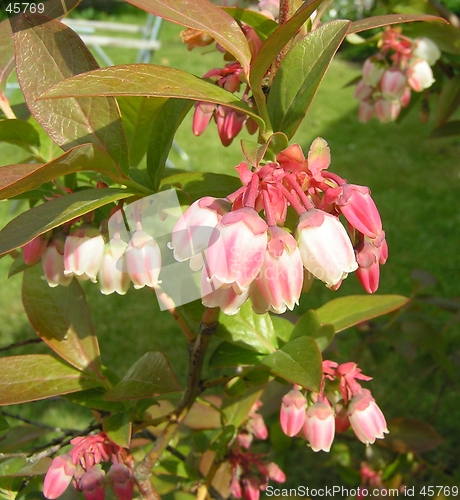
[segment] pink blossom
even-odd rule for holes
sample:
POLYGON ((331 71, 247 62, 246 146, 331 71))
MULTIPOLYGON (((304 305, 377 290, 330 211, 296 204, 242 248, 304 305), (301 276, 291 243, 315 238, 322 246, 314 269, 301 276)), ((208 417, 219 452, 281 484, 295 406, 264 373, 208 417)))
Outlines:
POLYGON ((389 433, 384 415, 371 395, 370 391, 363 389, 363 392, 354 397, 351 401, 348 410, 348 414, 351 426, 359 440, 365 444, 373 444, 376 438, 383 439, 385 433, 389 433))
POLYGON ((295 240, 287 231, 276 226, 269 227, 269 240, 263 261, 257 281, 258 286, 270 309, 272 311, 278 314, 285 312, 286 308, 293 309, 298 302, 302 290, 303 278, 303 269, 301 256, 295 240))
POLYGON ((159 283, 159 275, 161 268, 161 252, 155 240, 145 232, 141 230, 137 230, 132 235, 125 254, 125 260, 128 273, 136 289, 146 286, 153 287, 159 283))
POLYGON ((312 209, 307 211, 300 216, 297 231, 297 239, 304 267, 313 275, 324 282, 330 287, 336 285, 350 273, 357 269, 357 265, 350 239, 347 234, 345 229, 336 217, 317 209, 312 209))
POLYGON ((431 68, 427 61, 422 59, 418 59, 410 64, 407 70, 407 74, 408 82, 411 88, 416 92, 420 92, 425 89, 429 88, 434 82, 433 73, 431 68))
POLYGON ((44 273, 44 277, 50 287, 55 287, 59 285, 68 286, 74 277, 64 275, 64 254, 65 236, 61 234, 53 237, 50 241, 45 251, 42 256, 42 266, 44 273))
POLYGON ((246 120, 247 116, 243 113, 227 106, 219 105, 216 110, 215 117, 219 136, 221 141, 224 146, 229 146, 242 129, 246 120))
POLYGON ((355 88, 354 97, 359 100, 363 101, 367 99, 373 94, 374 90, 374 88, 366 84, 362 78, 358 83, 355 88))
POLYGON ((404 93, 406 86, 407 82, 406 78, 404 74, 399 68, 395 67, 391 67, 386 70, 382 76, 380 83, 380 87, 382 94, 383 98, 391 101, 395 101, 400 99, 404 93))
POLYGON ((335 421, 333 411, 329 403, 325 401, 318 401, 312 405, 307 410, 304 425, 304 434, 314 452, 322 450, 329 453, 334 437, 335 431, 335 421))
POLYGON ((441 56, 441 52, 435 42, 427 37, 416 38, 412 52, 412 57, 426 60, 429 65, 432 67, 441 56))
POLYGON ((49 237, 49 233, 39 235, 30 241, 22 248, 23 252, 23 258, 24 262, 28 265, 32 265, 36 263, 40 260, 46 249, 48 245, 49 237))
POLYGON ((76 467, 72 462, 72 458, 66 454, 55 457, 52 462, 50 467, 47 472, 44 480, 43 491, 43 495, 50 500, 55 499, 62 495, 69 485, 75 473, 76 467))
POLYGON ((363 78, 364 82, 368 85, 372 87, 376 87, 380 80, 385 70, 385 66, 386 66, 384 61, 375 57, 370 57, 364 62, 362 70, 363 78))
POLYGON ((398 117, 400 113, 401 107, 401 103, 396 101, 390 101, 383 98, 378 98, 375 102, 374 106, 374 110, 376 115, 380 122, 385 123, 395 121, 398 117))
POLYGON ((249 287, 237 293, 231 285, 223 285, 216 279, 209 281, 208 273, 205 267, 203 269, 201 282, 202 302, 205 307, 212 308, 219 307, 225 315, 234 315, 238 313, 242 305, 248 300, 250 293, 250 289, 249 287))
POLYGON ((280 421, 282 430, 287 436, 292 437, 298 434, 304 424, 306 412, 307 401, 304 395, 296 388, 294 388, 283 397, 280 413, 280 421))
POLYGON ((78 489, 83 492, 86 500, 104 500, 105 496, 105 473, 99 466, 95 466, 83 473, 77 484, 78 489))
POLYGON ((111 485, 118 500, 131 500, 133 496, 133 489, 134 483, 132 470, 124 464, 118 463, 114 463, 111 467, 107 474, 107 482, 111 485))
POLYGON ((250 475, 241 479, 242 498, 245 500, 259 500, 260 494, 260 479, 254 475, 250 475))
POLYGON ((103 237, 97 229, 89 225, 84 225, 73 231, 66 239, 64 250, 64 275, 69 277, 74 276, 81 280, 90 280, 95 283, 97 280, 97 275, 99 271, 103 256, 105 242, 103 237))
POLYGON ((213 104, 199 101, 195 105, 195 110, 194 114, 193 119, 192 129, 195 136, 199 136, 204 133, 204 132, 212 118, 217 105, 213 104))
POLYGON ((374 105, 371 101, 363 100, 360 104, 358 114, 358 118, 361 123, 366 123, 374 116, 375 112, 374 105))
POLYGON ((114 238, 105 245, 104 252, 98 276, 100 289, 103 294, 106 295, 116 292, 121 295, 125 295, 131 283, 129 275, 126 271, 125 256, 125 252, 127 247, 127 243, 118 238, 114 238))

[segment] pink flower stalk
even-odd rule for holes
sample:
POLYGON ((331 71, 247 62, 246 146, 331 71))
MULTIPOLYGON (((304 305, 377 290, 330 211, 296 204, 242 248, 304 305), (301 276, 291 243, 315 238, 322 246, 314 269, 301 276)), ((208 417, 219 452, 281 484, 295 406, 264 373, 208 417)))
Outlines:
POLYGON ((85 472, 77 482, 77 488, 83 492, 86 500, 104 500, 105 496, 105 473, 99 466, 94 466, 85 472))
POLYGON ((270 310, 278 314, 285 312, 286 308, 292 310, 298 302, 302 289, 303 279, 303 268, 302 261, 299 249, 295 240, 286 230, 276 226, 273 226, 268 229, 269 239, 264 259, 257 279, 257 283, 262 294, 265 299, 270 310))
POLYGON ((404 93, 406 86, 407 82, 406 78, 404 74, 399 68, 395 67, 391 67, 384 72, 380 81, 380 87, 382 94, 383 98, 392 101, 397 101, 401 98, 404 93))
POLYGON ((344 402, 347 403, 354 396, 361 394, 363 389, 357 381, 358 380, 368 381, 373 379, 372 378, 363 374, 361 370, 356 363, 352 362, 344 363, 338 366, 336 370, 336 377, 340 377, 340 389, 344 402))
POLYGON ((125 259, 125 252, 127 248, 128 244, 119 238, 114 238, 105 245, 104 252, 98 275, 100 289, 102 294, 107 295, 116 292, 121 295, 126 294, 131 282, 126 268, 125 259))
POLYGON ((43 488, 43 495, 50 500, 53 500, 62 495, 69 485, 75 473, 76 467, 72 461, 72 458, 66 454, 65 455, 61 455, 54 458, 48 471, 45 477, 43 488))
POLYGON ((283 397, 280 413, 280 421, 282 430, 287 436, 292 437, 297 435, 303 427, 305 421, 307 401, 304 395, 296 388, 294 388, 283 397))
POLYGON ((363 389, 362 393, 354 397, 351 401, 348 410, 348 414, 351 425, 358 439, 366 445, 374 443, 376 438, 383 439, 385 433, 389 433, 385 418, 382 412, 371 395, 370 391, 363 389))
POLYGON ((23 252, 23 258, 24 262, 28 265, 32 265, 38 262, 41 258, 47 248, 50 237, 49 233, 39 235, 30 241, 22 248, 23 252))
POLYGON ((407 71, 408 75, 408 83, 412 89, 416 92, 420 92, 430 87, 434 82, 433 73, 431 68, 427 61, 420 59, 416 60, 410 64, 407 71))
POLYGON ((100 232, 92 226, 85 224, 71 233, 66 239, 64 250, 64 275, 69 277, 74 276, 81 280, 91 280, 94 284, 97 280, 97 276, 103 258, 105 241, 100 232))
POLYGON ((327 286, 332 287, 347 277, 348 273, 355 271, 358 267, 350 240, 345 229, 336 217, 317 209, 312 209, 307 211, 300 216, 297 231, 297 239, 304 267, 317 278, 325 282, 327 286))
POLYGON ((267 243, 267 224, 254 209, 248 207, 230 212, 224 215, 216 227, 211 239, 214 243, 210 245, 207 251, 207 265, 208 281, 217 281, 217 285, 231 285, 238 295, 248 288, 259 272, 263 261, 267 243))
POLYGON ((309 443, 313 451, 317 452, 321 450, 329 453, 334 438, 335 430, 335 422, 334 413, 329 403, 325 400, 323 401, 319 400, 309 407, 306 412, 305 422, 303 427, 305 436, 309 443))
POLYGON ((340 210, 350 224, 361 233, 370 238, 375 238, 382 232, 382 224, 379 212, 373 200, 370 195, 370 191, 368 187, 349 184, 342 185, 343 191, 337 202, 340 210))
POLYGON ((125 259, 127 271, 134 285, 135 290, 145 286, 152 287, 156 286, 159 282, 159 275, 161 268, 161 252, 155 240, 145 232, 141 230, 137 230, 132 235, 125 254, 125 259))
POLYGON ((381 59, 374 57, 370 57, 364 62, 362 70, 363 78, 364 82, 369 86, 376 87, 382 76, 385 70, 386 66, 385 62, 381 59))
POLYGON ((65 237, 62 233, 53 237, 50 241, 45 251, 42 256, 42 266, 44 273, 44 277, 50 287, 55 287, 59 285, 68 286, 74 277, 70 276, 66 276, 64 273, 64 255, 65 237))
POLYGON ((203 252, 207 250, 210 244, 211 234, 224 214, 230 210, 231 206, 226 200, 209 197, 205 197, 196 201, 185 211, 176 224, 172 233, 171 243, 167 246, 173 250, 174 258, 180 262, 190 260, 190 268, 195 271, 201 269, 203 265, 203 252))
POLYGON ((109 470, 107 474, 107 481, 111 486, 118 500, 132 500, 133 494, 133 489, 134 483, 132 470, 124 464, 120 463, 114 463, 109 470))
POLYGON ((374 110, 376 115, 380 122, 385 123, 395 121, 398 117, 400 113, 401 107, 400 102, 396 101, 390 101, 383 98, 378 98, 375 102, 374 106, 374 110))

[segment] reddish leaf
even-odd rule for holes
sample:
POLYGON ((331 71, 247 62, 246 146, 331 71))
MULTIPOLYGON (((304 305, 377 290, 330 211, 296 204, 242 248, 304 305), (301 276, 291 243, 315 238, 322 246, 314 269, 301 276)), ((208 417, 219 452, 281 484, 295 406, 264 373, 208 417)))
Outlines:
POLYGON ((100 380, 71 366, 49 355, 26 355, 0 358, 0 401, 1 406, 38 400, 91 388, 102 385, 100 380))
POLYGON ((381 27, 393 24, 397 24, 418 21, 439 21, 447 24, 447 21, 440 17, 424 14, 387 14, 389 15, 376 16, 352 22, 347 34, 356 33, 367 30, 381 27))
POLYGON ((419 420, 410 418, 397 418, 388 422, 388 428, 390 432, 384 440, 378 441, 380 445, 402 454, 411 453, 422 453, 437 447, 444 441, 434 428, 427 424, 419 420))
POLYGON ((117 172, 113 160, 104 152, 92 144, 86 144, 71 149, 59 157, 45 164, 18 164, 1 167, 0 172, 0 199, 5 199, 13 197, 25 192, 38 188, 44 183, 70 173, 91 170, 97 171, 105 174, 113 178, 118 179, 117 172))
POLYGON ((105 97, 92 99, 68 99, 60 101, 37 101, 36 98, 49 87, 71 76, 98 68, 97 63, 78 35, 65 25, 55 20, 48 20, 43 24, 35 25, 43 21, 42 16, 22 16, 18 21, 23 29, 14 34, 17 72, 19 82, 27 104, 32 114, 49 135, 62 149, 67 150, 77 145, 91 142, 109 154, 123 171, 127 171, 128 167, 126 141, 117 104, 115 99, 105 97))
POLYGON ((126 0, 130 3, 150 13, 171 21, 175 23, 205 32, 211 36, 240 62, 246 74, 249 74, 249 66, 251 55, 248 43, 245 36, 238 24, 230 15, 207 0, 157 0, 153 2, 150 0, 126 0))
POLYGON ((167 97, 205 101, 224 105, 246 113, 261 124, 261 119, 249 106, 233 94, 216 85, 205 81, 187 72, 172 68, 148 64, 127 64, 100 69, 70 78, 53 86, 40 96, 40 101, 44 99, 70 97, 111 96, 144 96, 167 97))
POLYGON ((5 18, 0 24, 0 48, 1 46, 0 55, 0 86, 5 83, 14 68, 14 49, 13 36, 9 20, 5 18))
POLYGON ((38 335, 61 357, 79 370, 91 370, 102 379, 99 347, 91 317, 84 293, 77 280, 73 280, 68 287, 51 288, 42 277, 42 271, 40 266, 31 266, 24 273, 22 291, 22 298, 25 310, 31 324, 38 335))

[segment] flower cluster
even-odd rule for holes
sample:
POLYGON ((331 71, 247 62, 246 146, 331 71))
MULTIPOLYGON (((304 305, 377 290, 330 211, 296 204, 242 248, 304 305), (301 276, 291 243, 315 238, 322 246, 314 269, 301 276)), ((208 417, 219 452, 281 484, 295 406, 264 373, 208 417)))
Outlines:
POLYGON ((366 122, 375 116, 383 123, 396 120, 400 113, 401 109, 408 106, 411 98, 411 91, 420 92, 430 87, 434 81, 432 67, 441 55, 437 46, 431 39, 425 38, 411 39, 403 35, 396 28, 388 28, 383 32, 379 53, 367 59, 364 63, 362 71, 362 78, 358 83, 355 90, 355 97, 360 101, 359 118, 360 122, 366 122))
POLYGON ((121 210, 116 210, 111 219, 117 226, 109 242, 98 228, 89 223, 80 224, 72 229, 67 226, 55 234, 40 235, 24 246, 23 257, 26 264, 31 265, 41 260, 45 279, 51 287, 68 286, 74 277, 81 281, 90 280, 96 284, 98 280, 102 294, 110 294, 114 292, 125 295, 132 281, 134 288, 141 288, 145 286, 154 287, 159 283, 158 278, 161 267, 161 252, 154 238, 142 230, 140 203, 133 214, 136 229, 128 236, 125 228, 121 210))
POLYGON ((370 377, 364 375, 355 363, 350 362, 339 365, 330 361, 323 361, 323 380, 321 389, 319 393, 308 393, 308 399, 297 385, 283 397, 280 415, 280 421, 283 432, 288 436, 293 437, 302 432, 314 452, 322 450, 328 452, 333 442, 335 432, 344 432, 351 426, 359 440, 367 445, 374 443, 376 438, 382 439, 388 431, 384 416, 371 394, 369 390, 362 388, 358 380, 369 381, 370 377))
POLYGON ((104 432, 98 434, 84 437, 77 437, 71 440, 72 448, 68 453, 54 458, 44 480, 43 494, 46 498, 52 500, 61 496, 72 481, 77 490, 83 492, 86 500, 103 500, 105 496, 105 489, 106 483, 110 484, 118 500, 131 500, 133 496, 133 474, 131 469, 127 464, 127 454, 125 450, 108 439, 104 432), (101 462, 108 462, 112 464, 107 474, 102 470, 101 462))
POLYGON ((379 280, 379 265, 386 262, 388 251, 380 216, 368 188, 347 183, 344 179, 327 171, 330 161, 330 152, 325 141, 319 137, 313 142, 306 160, 299 145, 294 144, 279 153, 274 161, 250 166, 244 161, 236 167, 243 186, 225 199, 202 198, 193 203, 179 220, 172 234, 171 248, 177 261, 190 261, 190 267, 195 270, 202 269, 201 290, 203 304, 208 307, 220 307, 226 314, 235 314, 246 300, 251 298, 254 310, 258 313, 269 311, 281 313, 297 304, 304 285, 314 276, 333 289, 337 289, 350 272, 357 271, 358 278, 367 292, 372 293, 377 289, 379 280), (294 236, 286 221, 290 208, 298 214, 298 221, 294 236), (348 232, 339 220, 341 214, 348 223, 348 232), (304 283, 304 273, 308 278, 304 283))

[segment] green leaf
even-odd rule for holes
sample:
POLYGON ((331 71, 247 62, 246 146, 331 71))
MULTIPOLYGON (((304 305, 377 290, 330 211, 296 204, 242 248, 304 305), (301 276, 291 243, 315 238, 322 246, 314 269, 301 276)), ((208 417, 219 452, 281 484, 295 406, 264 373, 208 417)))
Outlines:
POLYGON ((52 430, 28 424, 17 425, 8 429, 0 434, 0 454, 13 453, 17 451, 22 451, 30 449, 34 442, 38 439, 41 439, 52 430))
POLYGON ((286 342, 291 339, 292 332, 294 328, 294 324, 290 321, 277 315, 272 315, 271 317, 272 321, 277 337, 284 342, 286 342))
POLYGON ((16 477, 33 476, 46 474, 51 464, 51 458, 47 457, 43 457, 36 461, 31 463, 30 459, 19 457, 9 458, 0 462, 0 477, 16 477))
POLYGON ((130 411, 119 413, 112 415, 104 419, 103 424, 103 430, 107 435, 111 441, 124 448, 129 448, 131 439, 132 427, 130 411))
POLYGON ((13 35, 9 19, 4 19, 0 24, 0 46, 3 50, 0 50, 0 88, 5 85, 8 78, 14 68, 14 50, 13 35))
POLYGON ((454 120, 445 123, 438 128, 433 130, 430 135, 429 138, 435 139, 436 138, 448 137, 453 136, 460 135, 460 120, 454 120))
POLYGON ((219 324, 216 334, 221 338, 231 343, 259 353, 269 353, 274 352, 277 346, 277 337, 269 314, 255 314, 250 303, 246 302, 237 314, 231 316, 227 315, 220 315, 219 324))
POLYGON ((0 256, 24 245, 35 237, 98 208, 125 198, 129 198, 133 194, 124 189, 101 188, 103 189, 91 189, 79 191, 53 200, 34 207, 15 218, 0 231, 0 256))
POLYGON ((22 299, 26 313, 32 326, 41 339, 46 343, 62 358, 79 370, 90 370, 102 379, 99 347, 90 313, 83 290, 77 280, 73 280, 68 287, 51 288, 43 278, 41 266, 31 266, 24 273, 22 291, 22 299))
POLYGON ((251 59, 251 54, 247 40, 237 22, 227 13, 207 0, 157 0, 153 2, 150 0, 126 0, 132 4, 150 13, 178 24, 204 32, 208 34, 212 37, 238 60, 241 64, 245 73, 249 74, 249 63, 251 59))
POLYGON ((304 3, 302 7, 296 12, 294 16, 285 23, 277 28, 267 39, 257 54, 256 54, 251 62, 251 68, 249 81, 253 92, 258 94, 259 99, 266 100, 262 90, 262 82, 267 71, 277 56, 288 42, 294 37, 300 28, 322 2, 324 0, 312 0, 304 3))
POLYGON ((311 32, 300 42, 295 45, 285 56, 277 72, 271 88, 267 104, 269 116, 274 130, 284 132, 289 138, 293 136, 304 117, 331 62, 337 50, 345 38, 350 22, 341 20, 330 22, 311 32))
POLYGON ((223 398, 221 407, 223 416, 223 423, 226 425, 232 425, 236 428, 240 427, 242 423, 248 419, 248 414, 254 404, 260 397, 263 391, 260 387, 251 387, 243 396, 236 399, 225 397, 223 398))
POLYGON ((180 390, 180 387, 165 355, 159 352, 148 352, 141 357, 128 371, 121 381, 112 389, 107 392, 104 397, 109 401, 117 401, 132 400, 152 397, 157 395, 180 390))
POLYGON ((127 409, 125 403, 108 401, 103 398, 106 391, 99 388, 95 388, 70 394, 65 396, 66 399, 74 403, 88 408, 100 410, 113 413, 120 413, 127 409))
POLYGON ((397 418, 388 422, 388 428, 390 432, 383 441, 379 441, 379 445, 383 446, 399 453, 405 454, 410 452, 418 454, 428 451, 442 444, 444 440, 433 427, 419 420, 411 418, 397 418))
POLYGON ((445 123, 460 105, 460 74, 450 79, 443 86, 436 107, 436 126, 439 127, 445 123))
POLYGON ((227 196, 229 192, 235 191, 241 187, 241 181, 236 177, 223 174, 219 174, 199 172, 184 172, 163 178, 160 185, 160 189, 164 189, 175 188, 184 191, 190 198, 190 204, 194 201, 204 196, 222 197, 223 198, 227 196))
POLYGON ((127 138, 129 160, 131 167, 136 167, 140 162, 147 151, 147 147, 155 116, 158 111, 167 100, 164 98, 151 98, 143 96, 139 97, 118 97, 117 101, 119 105, 122 117, 122 122, 127 138))
POLYGON ((0 401, 1 405, 15 404, 38 400, 100 386, 102 382, 91 374, 81 371, 49 355, 25 355, 0 358, 0 401))
POLYGON ((416 21, 437 21, 445 23, 447 22, 443 18, 431 15, 423 14, 389 14, 387 15, 377 16, 366 18, 352 22, 348 31, 348 34, 356 33, 371 29, 377 28, 394 24, 406 23, 416 21))
POLYGON ((40 145, 40 140, 39 135, 35 128, 29 123, 25 121, 17 119, 8 119, 4 120, 0 120, 0 142, 6 142, 20 147, 28 151, 32 150, 30 146, 38 148, 40 145))
POLYGON ((299 385, 315 392, 319 391, 322 375, 322 360, 320 352, 314 338, 307 336, 301 336, 285 344, 282 348, 266 357, 261 363, 269 369, 271 373, 291 383, 299 385))
POLYGON ((116 180, 119 179, 113 160, 103 151, 92 144, 84 144, 86 145, 76 146, 60 156, 45 164, 22 164, 8 165, 0 168, 0 199, 5 199, 17 196, 22 193, 37 189, 45 183, 70 173, 84 171, 98 171, 116 180))
POLYGON ((264 358, 264 354, 259 354, 239 346, 224 341, 219 344, 213 353, 209 361, 209 368, 237 366, 254 365, 259 364, 260 360, 264 358))
POLYGON ((177 99, 168 99, 155 116, 153 121, 151 133, 148 144, 147 155, 147 171, 152 182, 154 190, 157 190, 161 182, 169 153, 174 139, 175 133, 190 109, 192 105, 192 101, 177 99))
POLYGON ((14 34, 17 76, 27 104, 32 114, 49 135, 62 149, 67 150, 77 145, 91 142, 110 155, 119 167, 120 173, 128 171, 127 145, 116 100, 108 97, 102 97, 87 99, 69 99, 57 101, 40 101, 36 98, 51 86, 74 75, 98 68, 98 64, 78 35, 60 21, 48 19, 43 23, 43 17, 29 15, 18 18, 19 30, 14 34))
POLYGON ((275 21, 256 11, 248 9, 244 9, 239 7, 223 7, 223 10, 236 20, 243 22, 253 28, 263 43, 277 28, 279 26, 275 21))
POLYGON ((353 295, 332 300, 315 311, 322 325, 329 324, 333 325, 336 333, 359 323, 391 312, 403 306, 408 303, 410 299, 397 295, 353 295))
POLYGON ((39 100, 69 97, 114 96, 148 96, 194 100, 222 104, 242 112, 250 116, 257 122, 263 125, 261 118, 244 102, 235 95, 212 83, 206 81, 190 73, 178 69, 150 64, 128 64, 94 70, 84 74, 75 76, 59 83, 42 93, 39 100))
POLYGON ((312 337, 316 342, 320 351, 323 352, 333 339, 335 332, 334 326, 329 324, 322 325, 316 311, 310 310, 300 317, 293 330, 291 335, 290 340, 306 335, 312 337))
POLYGON ((242 150, 245 157, 250 164, 254 166, 258 166, 261 160, 265 157, 268 150, 274 160, 276 154, 287 148, 289 143, 286 134, 279 132, 274 132, 265 143, 261 145, 255 142, 242 139, 241 144, 242 150))

